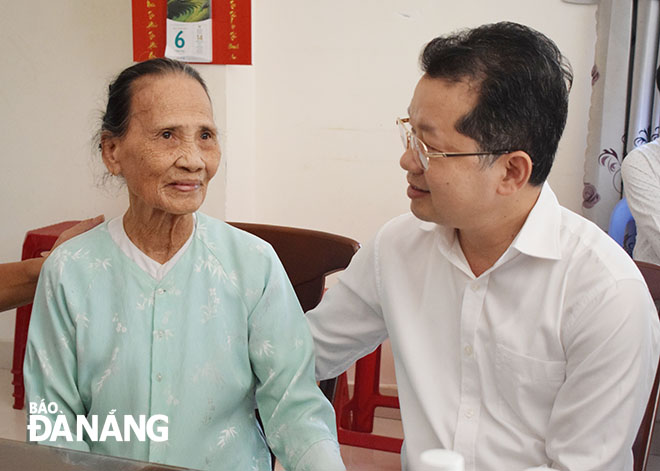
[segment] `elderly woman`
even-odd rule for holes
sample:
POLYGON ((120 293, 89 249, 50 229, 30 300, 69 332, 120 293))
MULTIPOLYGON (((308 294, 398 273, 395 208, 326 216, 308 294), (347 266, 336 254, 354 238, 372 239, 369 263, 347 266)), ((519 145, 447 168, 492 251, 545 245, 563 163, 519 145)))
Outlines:
POLYGON ((198 212, 220 161, 218 135, 206 86, 196 71, 188 65, 168 59, 155 59, 126 68, 111 85, 100 137, 101 156, 110 174, 124 178, 130 203, 126 213, 59 247, 44 264, 35 300, 24 367, 29 413, 47 417, 53 427, 49 437, 39 436, 42 443, 198 469, 229 470, 271 470, 268 444, 287 470, 344 470, 335 436, 333 409, 315 385, 312 339, 289 280, 272 248, 260 239, 198 212), (142 421, 161 417, 152 434, 129 433, 142 415, 142 421), (255 418, 255 405, 264 423, 263 433, 255 418), (60 416, 65 416, 71 436, 63 430, 60 416), (97 417, 98 427, 90 431, 80 422, 92 424, 97 417))

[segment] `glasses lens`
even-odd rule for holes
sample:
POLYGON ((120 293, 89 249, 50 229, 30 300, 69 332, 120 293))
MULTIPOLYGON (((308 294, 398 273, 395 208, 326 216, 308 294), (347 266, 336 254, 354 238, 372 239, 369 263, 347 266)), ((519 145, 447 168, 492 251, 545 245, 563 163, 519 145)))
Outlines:
POLYGON ((398 120, 397 119, 398 129, 399 127, 400 136, 404 149, 408 149, 408 136, 407 131, 402 121, 398 120))
POLYGON ((428 159, 423 149, 423 145, 419 139, 414 135, 411 136, 412 146, 415 154, 418 158, 423 168, 426 169, 428 168, 428 159))

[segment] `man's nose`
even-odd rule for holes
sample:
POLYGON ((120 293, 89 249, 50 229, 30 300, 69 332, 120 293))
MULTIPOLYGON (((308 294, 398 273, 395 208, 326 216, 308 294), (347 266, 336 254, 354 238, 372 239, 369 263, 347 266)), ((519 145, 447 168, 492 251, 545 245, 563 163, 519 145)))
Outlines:
POLYGON ((416 174, 420 174, 424 172, 424 170, 415 153, 416 151, 409 145, 402 155, 400 159, 400 164, 401 168, 411 173, 416 174))

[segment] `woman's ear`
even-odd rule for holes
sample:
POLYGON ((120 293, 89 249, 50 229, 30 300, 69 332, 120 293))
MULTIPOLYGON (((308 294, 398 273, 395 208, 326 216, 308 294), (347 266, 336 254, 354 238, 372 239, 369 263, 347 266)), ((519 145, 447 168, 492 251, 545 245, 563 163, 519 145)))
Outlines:
POLYGON ((528 182, 531 176, 533 165, 531 158, 525 151, 515 151, 500 156, 497 162, 503 169, 503 176, 498 187, 498 193, 502 195, 510 195, 522 189, 528 182))
POLYGON ((110 173, 114 176, 121 175, 121 165, 118 156, 118 138, 109 134, 103 133, 100 140, 100 148, 104 164, 110 173))

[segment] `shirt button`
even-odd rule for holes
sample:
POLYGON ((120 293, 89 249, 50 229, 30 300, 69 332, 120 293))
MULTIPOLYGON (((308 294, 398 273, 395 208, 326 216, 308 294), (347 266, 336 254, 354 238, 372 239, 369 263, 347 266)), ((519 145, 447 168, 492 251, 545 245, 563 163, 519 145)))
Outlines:
POLYGON ((479 283, 475 283, 471 285, 471 286, 472 291, 476 291, 475 292, 479 290, 480 286, 480 284, 479 283))
POLYGON ((165 293, 165 290, 161 288, 160 287, 157 291, 157 294, 161 295, 165 293))
POLYGON ((464 348, 465 355, 469 357, 472 356, 473 352, 473 347, 470 345, 466 345, 464 348))
POLYGON ((158 339, 162 339, 164 335, 164 332, 161 330, 157 330, 156 333, 156 338, 158 339))
POLYGON ((474 415, 474 411, 472 409, 468 409, 464 414, 467 419, 472 419, 474 415))
POLYGON ((162 379, 162 376, 159 372, 156 376, 156 379, 159 383, 162 379))

